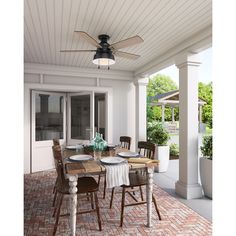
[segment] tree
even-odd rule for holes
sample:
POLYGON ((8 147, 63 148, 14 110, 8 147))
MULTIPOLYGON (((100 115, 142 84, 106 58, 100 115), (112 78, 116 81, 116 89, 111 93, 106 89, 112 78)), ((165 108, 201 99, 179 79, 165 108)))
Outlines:
MULTIPOLYGON (((147 104, 147 118, 148 122, 155 121, 153 120, 160 121, 161 121, 161 107, 153 106, 150 105, 150 97, 155 96, 155 95, 164 93, 178 89, 178 87, 174 81, 168 76, 160 74, 157 74, 157 75, 150 79, 149 83, 147 87, 147 97, 148 95, 147 104)), ((170 108, 165 108, 165 120, 170 121, 171 121, 172 117, 170 108)), ((176 110, 175 113, 175 117, 178 117, 178 110, 176 110)))
POLYGON ((174 81, 168 76, 160 74, 157 74, 157 75, 150 79, 149 83, 147 87, 147 94, 150 98, 150 96, 155 96, 156 94, 160 94, 171 91, 178 89, 178 87, 174 81))
POLYGON ((207 104, 203 106, 202 115, 202 121, 207 124, 211 129, 212 127, 212 82, 208 83, 210 84, 205 84, 199 81, 198 88, 199 97, 203 99, 207 104))

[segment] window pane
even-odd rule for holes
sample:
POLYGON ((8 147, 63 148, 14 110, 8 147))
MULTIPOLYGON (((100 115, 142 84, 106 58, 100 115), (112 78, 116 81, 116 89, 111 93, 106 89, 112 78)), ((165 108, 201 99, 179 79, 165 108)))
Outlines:
POLYGON ((51 140, 54 138, 63 139, 63 96, 58 95, 54 94, 53 95, 45 94, 36 94, 36 102, 35 106, 36 114, 36 141, 51 140))
POLYGON ((71 138, 74 139, 85 140, 89 140, 90 138, 90 95, 80 95, 78 96, 72 96, 71 99, 71 138))

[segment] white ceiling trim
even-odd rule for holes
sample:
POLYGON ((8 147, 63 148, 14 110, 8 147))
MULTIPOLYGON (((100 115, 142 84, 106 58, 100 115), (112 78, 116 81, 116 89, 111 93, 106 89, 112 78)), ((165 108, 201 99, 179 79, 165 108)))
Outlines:
POLYGON ((75 67, 63 66, 49 65, 43 64, 29 63, 25 63, 24 66, 24 72, 26 73, 35 74, 52 75, 65 76, 93 78, 108 79, 116 80, 120 80, 133 81, 133 74, 134 73, 125 71, 105 70, 99 69, 85 68, 75 67))
POLYGON ((197 53, 205 49, 210 47, 212 44, 212 25, 211 25, 199 32, 190 38, 185 40, 185 41, 178 45, 165 52, 160 56, 154 60, 151 61, 136 71, 134 72, 135 76, 139 76, 142 75, 143 77, 147 77, 156 72, 157 72, 162 69, 172 65, 175 64, 175 59, 178 54, 185 52, 193 53, 197 53))

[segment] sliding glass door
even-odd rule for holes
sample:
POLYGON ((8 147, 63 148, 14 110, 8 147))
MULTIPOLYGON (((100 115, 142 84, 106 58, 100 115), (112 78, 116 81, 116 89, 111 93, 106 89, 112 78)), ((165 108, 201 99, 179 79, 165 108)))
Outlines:
POLYGON ((88 143, 94 136, 94 92, 82 92, 78 93, 69 93, 67 99, 68 97, 68 123, 67 127, 68 127, 67 131, 68 139, 68 144, 84 143, 88 143))

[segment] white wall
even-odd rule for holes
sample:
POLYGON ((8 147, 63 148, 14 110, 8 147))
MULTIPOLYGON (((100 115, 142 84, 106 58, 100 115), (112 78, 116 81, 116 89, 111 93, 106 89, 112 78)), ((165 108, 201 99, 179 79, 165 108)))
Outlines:
POLYGON ((89 69, 85 77, 85 69, 82 70, 73 68, 43 65, 27 64, 25 67, 24 84, 25 82, 24 111, 24 173, 30 173, 30 146, 31 142, 30 137, 30 88, 52 91, 79 91, 80 88, 100 91, 109 90, 109 96, 112 109, 110 112, 111 121, 109 126, 112 136, 109 142, 118 143, 120 135, 127 135, 132 137, 132 149, 134 148, 135 136, 135 87, 133 83, 133 78, 131 73, 121 72, 122 73, 111 71, 112 72, 93 70, 89 69))

